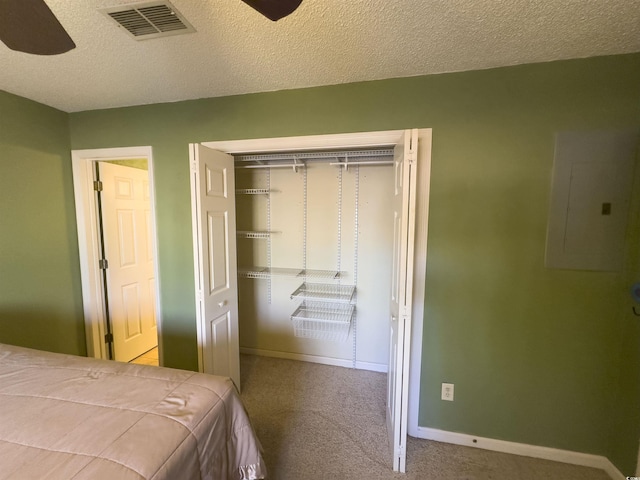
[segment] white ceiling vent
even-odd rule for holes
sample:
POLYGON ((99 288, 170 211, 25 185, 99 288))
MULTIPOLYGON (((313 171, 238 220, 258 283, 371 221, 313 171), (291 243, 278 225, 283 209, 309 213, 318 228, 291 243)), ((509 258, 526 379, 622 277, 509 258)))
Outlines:
POLYGON ((101 11, 116 22, 130 34, 135 40, 141 40, 194 32, 196 30, 186 20, 181 13, 177 11, 173 5, 167 1, 147 2, 123 5, 101 9, 101 11))

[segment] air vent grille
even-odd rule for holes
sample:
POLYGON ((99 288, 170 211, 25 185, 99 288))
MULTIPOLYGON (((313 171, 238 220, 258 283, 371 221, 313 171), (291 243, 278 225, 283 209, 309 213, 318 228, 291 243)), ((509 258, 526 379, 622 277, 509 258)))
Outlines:
POLYGON ((134 38, 138 40, 154 38, 163 36, 194 32, 195 30, 186 20, 183 15, 179 12, 167 1, 131 4, 107 8, 102 10, 106 15, 115 21, 123 28, 134 38))

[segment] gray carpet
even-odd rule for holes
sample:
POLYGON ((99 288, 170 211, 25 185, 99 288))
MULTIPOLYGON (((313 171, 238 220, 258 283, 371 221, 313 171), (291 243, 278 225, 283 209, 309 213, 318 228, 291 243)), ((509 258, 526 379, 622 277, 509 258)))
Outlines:
POLYGON ((242 397, 264 449, 264 456, 271 480, 360 479, 374 480, 393 479, 416 480, 610 480, 607 474, 600 470, 418 439, 408 438, 407 473, 403 475, 391 471, 385 424, 386 374, 264 357, 241 355, 242 397))

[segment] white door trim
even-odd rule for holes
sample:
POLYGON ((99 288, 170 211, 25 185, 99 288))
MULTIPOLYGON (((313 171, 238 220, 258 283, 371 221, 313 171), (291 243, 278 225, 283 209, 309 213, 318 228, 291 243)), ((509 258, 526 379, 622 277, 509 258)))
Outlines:
MULTIPOLYGON (((411 354, 409 364, 408 434, 417 437, 420 396, 420 386, 423 322, 426 278, 427 234, 429 207, 429 196, 432 129, 419 129, 418 170, 416 208, 416 234, 414 246, 414 270, 412 316, 411 354)), ((321 148, 356 148, 388 145, 392 146, 404 140, 404 130, 368 132, 258 139, 205 142, 201 145, 227 153, 263 152, 321 148)), ((199 359, 200 358, 202 345, 198 344, 199 359)))
POLYGON ((155 191, 153 171, 152 147, 148 146, 78 150, 72 150, 72 164, 80 265, 87 352, 87 356, 97 358, 108 359, 104 338, 105 332, 104 299, 101 273, 98 264, 100 257, 99 237, 95 193, 93 188, 94 174, 94 162, 98 161, 137 158, 146 158, 148 166, 153 238, 154 266, 156 274, 156 307, 158 326, 158 338, 159 358, 162 359, 161 311, 159 298, 160 284, 160 274, 158 266, 158 257, 155 203, 155 191))
POLYGON ((412 306, 411 345, 409 367, 409 384, 407 433, 411 436, 418 437, 419 421, 420 388, 423 342, 423 330, 426 281, 427 249, 428 227, 430 192, 432 137, 432 129, 418 129, 418 155, 417 162, 418 166, 416 184, 416 207, 414 250, 413 289, 412 306))

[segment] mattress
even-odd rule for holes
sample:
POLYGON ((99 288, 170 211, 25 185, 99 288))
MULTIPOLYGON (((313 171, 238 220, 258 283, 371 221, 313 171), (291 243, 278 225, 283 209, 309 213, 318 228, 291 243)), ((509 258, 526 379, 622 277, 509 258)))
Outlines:
POLYGON ((167 368, 136 365, 45 352, 0 344, 0 479, 100 479, 119 480, 258 479, 265 478, 266 470, 261 457, 260 446, 233 383, 227 378, 167 368))

